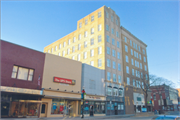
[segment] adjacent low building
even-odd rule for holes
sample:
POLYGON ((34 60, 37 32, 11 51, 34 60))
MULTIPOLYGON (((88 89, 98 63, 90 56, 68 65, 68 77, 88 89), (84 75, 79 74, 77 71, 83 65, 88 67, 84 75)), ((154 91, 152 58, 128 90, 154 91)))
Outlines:
POLYGON ((45 54, 34 50, 17 45, 1 40, 1 87, 0 85, 1 93, 1 117, 38 117, 40 113, 41 103, 41 98, 43 97, 41 88, 44 65, 45 54))

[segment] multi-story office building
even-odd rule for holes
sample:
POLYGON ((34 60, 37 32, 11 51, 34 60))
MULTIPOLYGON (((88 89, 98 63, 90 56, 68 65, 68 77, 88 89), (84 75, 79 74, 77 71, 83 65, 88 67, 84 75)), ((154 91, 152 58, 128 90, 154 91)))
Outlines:
MULTIPOLYGON (((46 52, 61 56, 75 60, 91 65, 100 69, 105 70, 105 84, 106 106, 107 104, 106 111, 107 115, 125 114, 124 87, 127 83, 126 81, 127 75, 125 71, 126 65, 123 61, 126 55, 124 45, 127 44, 126 46, 130 46, 130 44, 124 43, 124 36, 128 40, 132 38, 131 43, 133 40, 133 46, 135 43, 135 48, 132 47, 131 49, 135 50, 136 54, 140 53, 142 58, 130 56, 130 47, 129 48, 129 53, 127 53, 129 61, 131 57, 139 63, 139 68, 135 69, 133 65, 129 66, 129 72, 131 68, 134 68, 134 74, 138 69, 137 73, 140 73, 140 71, 144 71, 144 69, 140 69, 140 65, 148 70, 147 69, 147 59, 145 64, 143 61, 145 56, 147 58, 145 53, 146 49, 146 45, 141 41, 129 33, 127 30, 120 26, 120 19, 112 9, 108 7, 104 6, 88 15, 77 22, 77 30, 52 43, 44 48, 44 52, 46 52), (140 46, 141 51, 136 45, 140 46), (144 64, 146 65, 145 68, 144 64)), ((128 105, 130 109, 126 110, 126 113, 129 114, 134 112, 134 104, 128 105)), ((133 99, 133 90, 127 98, 133 99)), ((134 76, 129 76, 129 80, 134 81, 130 78, 134 76)), ((128 92, 125 92, 125 96, 127 96, 128 92)), ((125 87, 134 87, 129 85, 125 87)))
MULTIPOLYGON (((144 82, 148 82, 148 69, 147 58, 146 49, 147 45, 140 40, 123 27, 121 25, 121 33, 123 60, 123 72, 124 78, 125 94, 125 98, 126 104, 125 102, 126 109, 126 113, 132 114, 135 112, 141 112, 142 107, 145 107, 145 99, 142 90, 144 87, 144 82)), ((148 97, 148 100, 150 100, 150 97, 148 97)), ((147 109, 150 110, 150 108, 147 109)))

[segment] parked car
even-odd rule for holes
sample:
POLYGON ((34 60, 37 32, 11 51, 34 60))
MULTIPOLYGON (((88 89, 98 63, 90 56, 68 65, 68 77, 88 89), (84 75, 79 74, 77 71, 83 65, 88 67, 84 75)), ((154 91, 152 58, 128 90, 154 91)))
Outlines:
POLYGON ((157 116, 152 119, 153 120, 180 120, 180 116, 174 115, 159 115, 157 116))

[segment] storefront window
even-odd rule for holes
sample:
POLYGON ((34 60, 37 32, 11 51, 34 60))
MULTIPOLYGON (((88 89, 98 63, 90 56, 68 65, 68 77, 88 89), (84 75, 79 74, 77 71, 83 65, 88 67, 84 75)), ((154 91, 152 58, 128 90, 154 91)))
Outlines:
POLYGON ((123 89, 121 88, 119 88, 119 96, 122 97, 123 97, 123 89))
POLYGON ((64 114, 65 111, 63 110, 67 108, 65 107, 64 109, 65 100, 63 99, 52 99, 52 103, 51 114, 64 114))

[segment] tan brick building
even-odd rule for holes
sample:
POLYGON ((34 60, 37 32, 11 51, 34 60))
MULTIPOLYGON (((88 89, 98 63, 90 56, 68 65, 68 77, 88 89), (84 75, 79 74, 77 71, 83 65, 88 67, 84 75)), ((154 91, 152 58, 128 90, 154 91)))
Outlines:
POLYGON ((131 74, 126 74, 126 66, 129 65, 129 71, 134 67, 131 63, 130 59, 132 58, 142 64, 142 69, 138 68, 133 70, 142 71, 144 71, 144 67, 146 64, 146 72, 148 77, 148 70, 146 50, 147 45, 135 37, 124 28, 120 26, 120 19, 112 9, 108 7, 104 6, 81 19, 77 23, 77 30, 69 34, 49 45, 44 48, 44 52, 46 52, 61 56, 88 64, 103 70, 105 70, 105 85, 106 101, 107 99, 106 106, 106 114, 110 115, 117 114, 125 114, 125 108, 126 110, 126 114, 132 114, 134 111, 134 104, 132 104, 133 94, 132 92, 128 93, 130 91, 124 92, 124 87, 133 87, 133 83, 127 86, 127 82, 126 80, 128 76, 131 81, 133 81, 133 75, 129 76, 131 74), (141 59, 131 56, 131 49, 137 53, 141 55, 141 59), (131 104, 124 107, 125 103, 124 96, 129 100, 131 104), (125 60, 126 55, 130 56, 129 57, 129 63, 126 63, 125 60), (131 47, 130 42, 129 44, 131 38, 132 44, 135 44, 135 48, 131 47), (125 43, 128 48, 128 53, 125 52, 125 43), (127 43, 123 41, 126 36, 127 43), (140 46, 140 52, 136 47, 140 46), (144 58, 145 56, 146 62, 143 62, 144 58))

